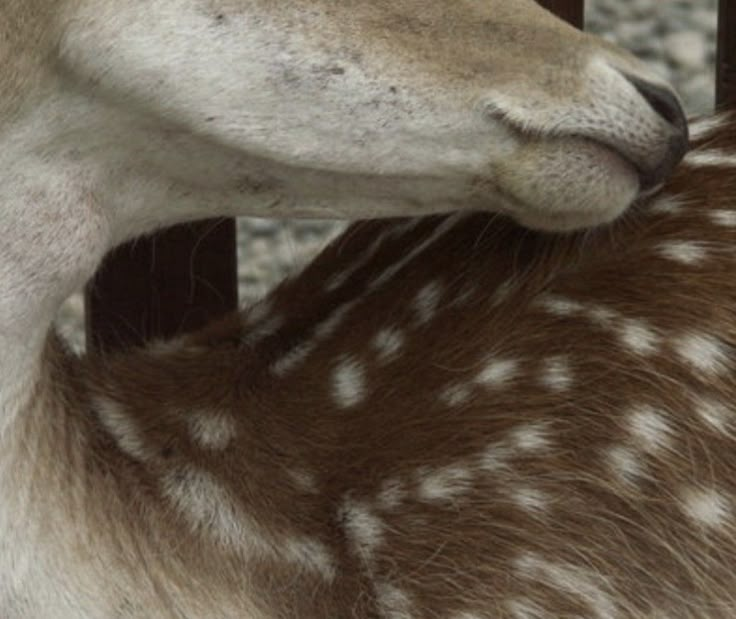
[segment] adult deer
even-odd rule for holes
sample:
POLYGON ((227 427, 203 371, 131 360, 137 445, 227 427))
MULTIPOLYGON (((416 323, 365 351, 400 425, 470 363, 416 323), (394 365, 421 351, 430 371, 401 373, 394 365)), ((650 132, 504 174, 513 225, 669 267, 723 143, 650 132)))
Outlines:
POLYGON ((365 224, 353 228, 305 272, 255 308, 194 337, 113 358, 72 358, 49 330, 57 305, 92 274, 107 249, 166 224, 218 214, 351 216, 406 215, 477 209, 498 212, 542 230, 564 230, 608 222, 663 183, 685 151, 686 126, 674 94, 626 54, 565 26, 530 1, 271 2, 156 0, 150 2, 3 0, 0 27, 0 205, 4 237, 0 254, 0 610, 3 619, 205 618, 644 617, 731 617, 733 613, 731 418, 734 285, 730 276, 734 215, 728 204, 730 154, 697 154, 666 189, 672 196, 606 232, 559 238, 524 232, 494 214, 365 224))

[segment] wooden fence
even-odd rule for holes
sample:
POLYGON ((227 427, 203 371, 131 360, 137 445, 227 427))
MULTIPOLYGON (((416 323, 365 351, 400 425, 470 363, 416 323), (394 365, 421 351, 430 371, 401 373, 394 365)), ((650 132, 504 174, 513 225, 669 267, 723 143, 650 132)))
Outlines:
MULTIPOLYGON (((176 227, 145 240, 119 248, 108 259, 86 294, 87 342, 89 347, 108 350, 129 346, 154 337, 166 337, 198 328, 212 319, 237 307, 237 249, 235 220, 222 218, 176 227)), ((718 106, 736 105, 736 0, 720 0, 716 94, 718 106)), ((539 0, 541 4, 581 28, 584 21, 584 0, 539 0)))

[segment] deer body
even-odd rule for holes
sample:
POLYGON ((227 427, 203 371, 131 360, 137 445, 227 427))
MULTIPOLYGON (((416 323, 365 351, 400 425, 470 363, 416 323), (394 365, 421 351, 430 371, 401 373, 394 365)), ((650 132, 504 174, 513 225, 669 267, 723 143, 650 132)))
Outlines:
POLYGON ((736 231, 736 123, 722 116, 705 135, 696 127, 697 145, 664 190, 608 229, 561 237, 530 233, 501 218, 481 214, 355 224, 303 272, 255 307, 191 337, 110 358, 71 359, 54 336, 47 341, 41 368, 3 431, 0 598, 4 617, 250 617, 450 619, 553 617, 726 619, 736 611, 734 510, 736 506, 734 371, 736 336, 736 280, 732 277, 736 231))

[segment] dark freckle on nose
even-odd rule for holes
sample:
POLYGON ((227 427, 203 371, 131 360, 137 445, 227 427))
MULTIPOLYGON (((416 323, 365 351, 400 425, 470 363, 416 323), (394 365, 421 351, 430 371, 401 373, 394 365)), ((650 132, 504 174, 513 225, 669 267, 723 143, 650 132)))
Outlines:
POLYGON ((330 73, 334 75, 341 75, 345 74, 345 69, 341 67, 331 67, 329 70, 330 73))
POLYGON ((389 89, 389 91, 393 94, 397 94, 397 87, 395 86, 391 86, 389 89))
POLYGON ((211 122, 215 121, 216 118, 213 116, 211 116, 206 118, 206 122, 211 122))
POLYGON ((225 22, 226 18, 225 14, 224 13, 220 13, 216 15, 215 20, 216 24, 221 24, 225 22))

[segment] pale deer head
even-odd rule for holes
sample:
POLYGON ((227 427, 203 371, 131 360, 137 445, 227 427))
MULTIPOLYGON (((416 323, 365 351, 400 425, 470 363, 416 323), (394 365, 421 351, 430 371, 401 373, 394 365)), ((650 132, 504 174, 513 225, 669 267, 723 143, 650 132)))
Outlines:
POLYGON ((530 0, 464 0, 342 1, 152 0, 148 2, 5 0, 2 8, 15 38, 24 37, 24 45, 4 51, 5 74, 20 65, 24 79, 12 81, 9 93, 18 114, 0 119, 0 126, 23 127, 25 144, 55 160, 58 169, 82 166, 88 173, 82 185, 95 192, 117 231, 126 236, 166 223, 219 213, 286 216, 356 217, 413 215, 464 209, 503 211, 530 226, 553 230, 577 228, 612 221, 642 193, 661 183, 685 151, 686 124, 677 99, 670 88, 633 57, 598 39, 574 30, 530 0))

